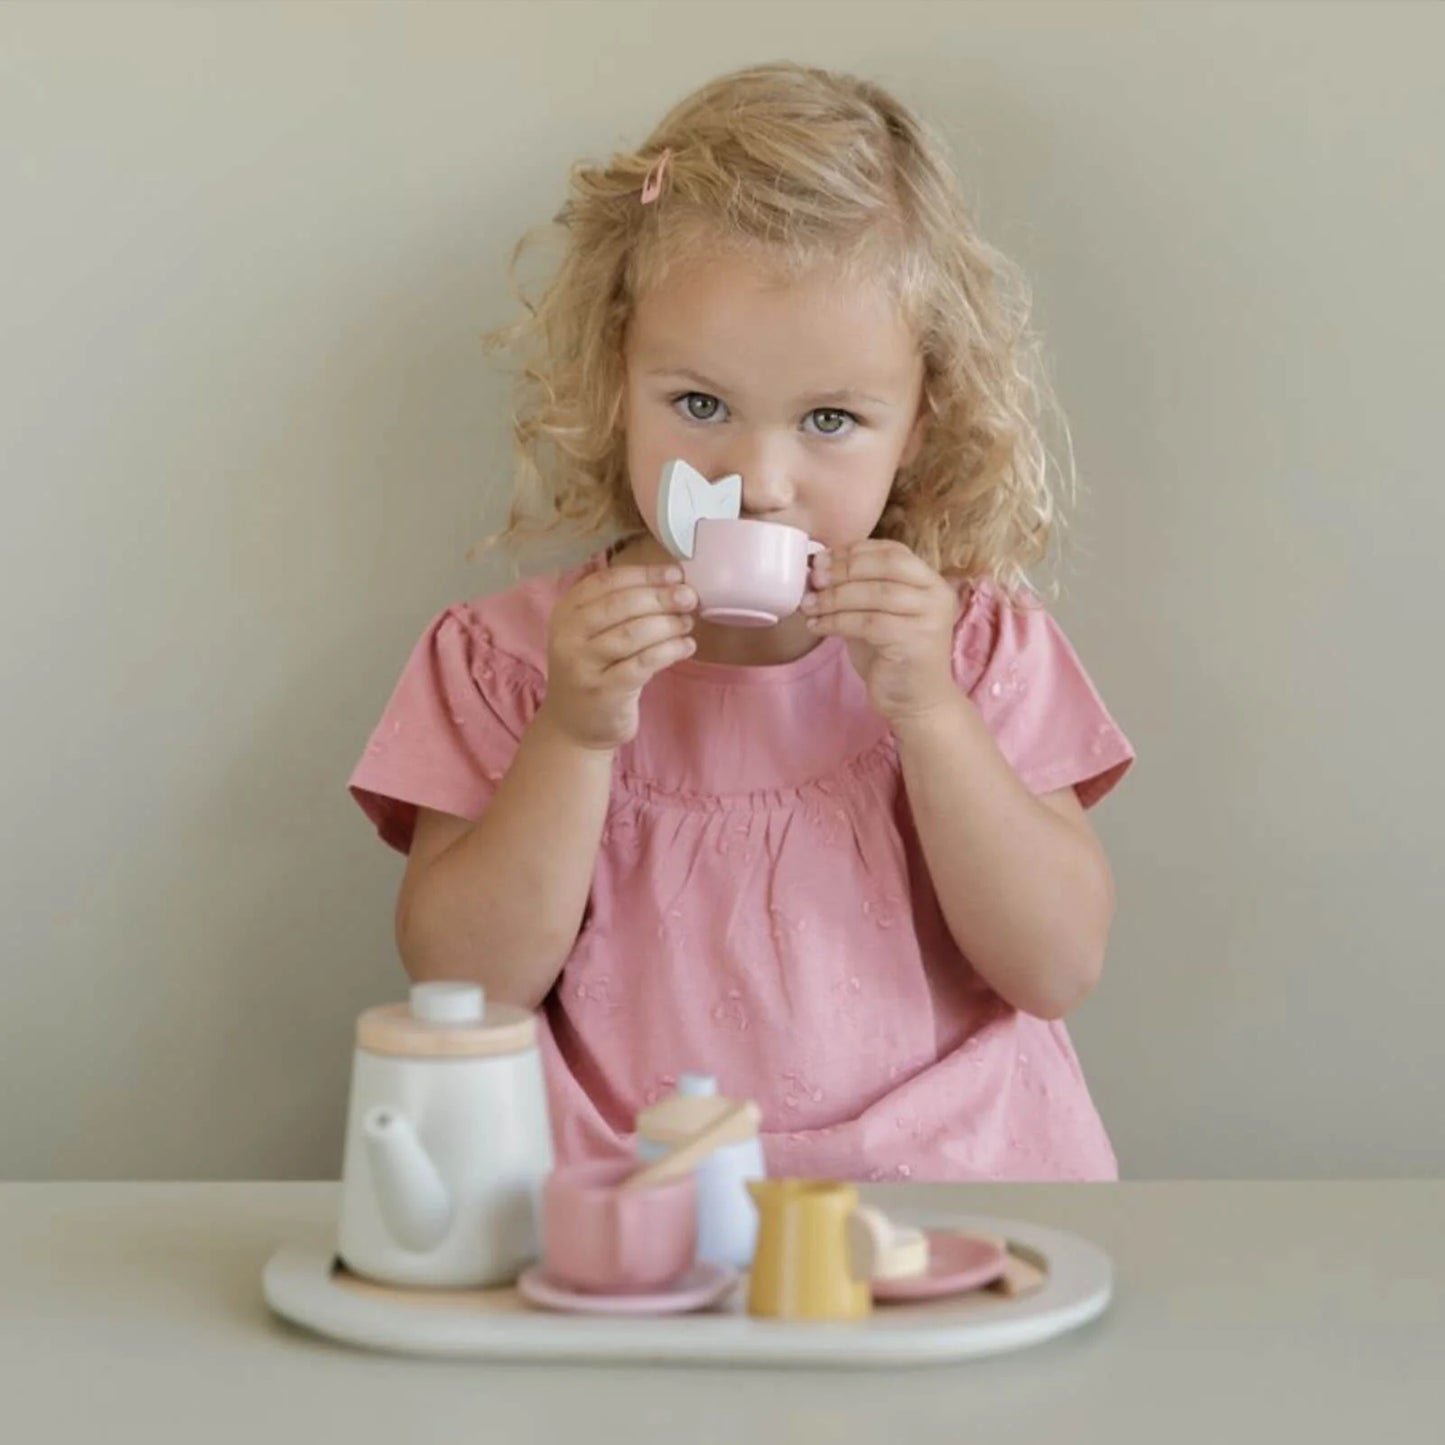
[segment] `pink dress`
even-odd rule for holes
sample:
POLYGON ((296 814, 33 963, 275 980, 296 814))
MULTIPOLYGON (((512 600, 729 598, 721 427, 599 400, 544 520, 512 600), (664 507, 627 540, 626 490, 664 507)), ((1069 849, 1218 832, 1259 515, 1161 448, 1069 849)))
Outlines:
MULTIPOLYGON (((771 1174, 879 1180, 1101 1180, 1117 1178, 1117 1163, 1064 1025, 1015 1011, 974 970, 950 938, 925 866, 889 725, 872 709, 841 638, 830 637, 790 664, 751 667, 687 660, 659 674, 641 693, 639 733, 616 754, 610 805, 582 932, 542 1011, 541 1034, 556 1147, 560 1160, 631 1152, 636 1112, 669 1092, 683 1072, 715 1074, 721 1093, 758 1101, 771 1174)), ((608 565, 603 551, 580 566, 445 610, 424 632, 349 784, 386 843, 407 850, 418 804, 472 820, 483 813, 545 691, 547 621, 556 598, 584 572, 608 565)), ((1060 629, 1044 610, 1003 607, 991 587, 964 588, 953 653, 955 675, 1015 770, 1035 794, 1074 785, 1085 807, 1101 799, 1131 766, 1133 750, 1106 710, 1060 629)))

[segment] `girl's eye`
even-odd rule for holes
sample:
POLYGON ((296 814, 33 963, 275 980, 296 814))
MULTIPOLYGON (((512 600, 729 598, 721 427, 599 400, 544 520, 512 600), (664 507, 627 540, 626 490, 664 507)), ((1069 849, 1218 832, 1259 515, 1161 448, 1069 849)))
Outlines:
POLYGON ((684 405, 686 417, 695 421, 711 421, 723 405, 719 399, 708 394, 695 392, 687 392, 674 399, 674 407, 680 402, 684 405))
POLYGON ((837 409, 821 408, 809 413, 810 417, 830 420, 826 426, 819 422, 819 435, 834 436, 844 435, 856 425, 858 420, 852 413, 837 409))
MULTIPOLYGON (((712 395, 693 391, 680 394, 672 400, 673 406, 682 405, 687 419, 700 422, 711 422, 725 409, 720 400, 712 395)), ((846 435, 859 424, 858 418, 848 411, 832 408, 817 408, 808 414, 809 418, 817 419, 815 435, 830 437, 846 435)))

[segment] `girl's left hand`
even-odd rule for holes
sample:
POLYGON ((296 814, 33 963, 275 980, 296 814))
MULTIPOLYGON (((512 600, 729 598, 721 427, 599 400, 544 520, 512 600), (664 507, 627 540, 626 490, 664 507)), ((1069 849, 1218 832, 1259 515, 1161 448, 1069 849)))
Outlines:
POLYGON ((960 609, 957 590, 900 541, 871 539, 813 557, 809 591, 802 600, 809 630, 819 637, 837 633, 845 638, 852 663, 866 685, 871 704, 891 723, 916 716, 959 696, 951 664, 954 625, 960 609))

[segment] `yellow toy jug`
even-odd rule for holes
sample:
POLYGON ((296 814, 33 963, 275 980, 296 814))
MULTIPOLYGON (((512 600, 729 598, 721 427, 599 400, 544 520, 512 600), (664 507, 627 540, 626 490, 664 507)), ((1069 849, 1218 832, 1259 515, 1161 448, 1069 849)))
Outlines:
POLYGON ((759 1214, 758 1239, 751 1270, 747 1308, 750 1315, 787 1320, 856 1320, 870 1315, 872 1307, 871 1287, 881 1215, 860 1205, 856 1188, 847 1183, 798 1179, 748 1180, 747 1187, 759 1214))

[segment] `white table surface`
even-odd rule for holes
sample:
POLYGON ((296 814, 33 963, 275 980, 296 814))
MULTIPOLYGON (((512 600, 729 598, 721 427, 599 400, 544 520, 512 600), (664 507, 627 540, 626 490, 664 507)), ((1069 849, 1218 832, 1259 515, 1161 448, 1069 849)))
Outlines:
POLYGON ((333 1183, 0 1184, 0 1438, 10 1442, 391 1442, 550 1442, 854 1442, 1147 1442, 1151 1445, 1422 1441, 1445 1438, 1445 1180, 1299 1183, 1178 1182, 1072 1185, 884 1186, 864 1191, 875 1203, 1022 1219, 1079 1233, 1112 1255, 1116 1298, 1102 1318, 1070 1335, 1015 1353, 958 1364, 863 1371, 504 1364, 416 1359, 361 1352, 317 1338, 270 1315, 261 1295, 261 1267, 280 1243, 329 1240, 336 1216, 333 1183))

